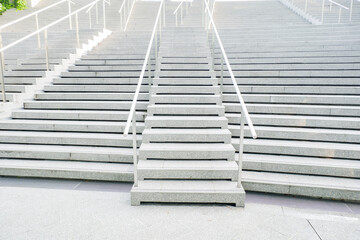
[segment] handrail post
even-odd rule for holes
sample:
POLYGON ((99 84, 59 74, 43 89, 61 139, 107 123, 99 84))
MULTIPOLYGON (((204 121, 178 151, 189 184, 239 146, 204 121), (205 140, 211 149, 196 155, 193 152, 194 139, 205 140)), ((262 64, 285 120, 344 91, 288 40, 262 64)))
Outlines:
POLYGON ((91 13, 91 9, 89 12, 89 28, 92 29, 92 24, 91 13))
POLYGON ((330 2, 329 9, 331 13, 332 10, 332 4, 334 3, 330 2))
POLYGON ((241 107, 241 120, 240 127, 239 144, 239 150, 238 167, 238 184, 237 184, 239 188, 241 188, 242 168, 243 159, 244 139, 244 129, 245 115, 242 106, 241 107))
POLYGON ((215 58, 215 45, 214 47, 215 43, 215 34, 213 29, 212 34, 212 65, 214 70, 215 66, 215 62, 214 64, 215 58))
POLYGON ((352 19, 353 5, 353 1, 355 0, 351 0, 350 8, 349 13, 349 20, 351 23, 352 19))
MULTIPOLYGON (((5 67, 4 60, 4 53, 2 50, 0 53, 0 58, 1 64, 0 62, 0 67, 1 75, 0 73, 1 83, 2 97, 3 103, 6 103, 6 92, 5 88, 4 71, 4 65, 5 67)), ((2 36, 0 32, 0 47, 1 49, 3 45, 2 44, 2 36)))
POLYGON ((308 4, 308 0, 305 0, 305 5, 304 9, 305 13, 307 12, 308 4))
POLYGON ((95 3, 96 15, 96 23, 99 24, 99 20, 98 7, 98 2, 95 3))
POLYGON ((204 1, 206 0, 202 0, 202 11, 201 9, 202 15, 202 23, 204 26, 205 22, 205 18, 204 20, 205 16, 204 12, 205 10, 205 5, 204 1))
POLYGON ((136 123, 136 111, 135 109, 132 119, 132 127, 133 145, 133 154, 134 172, 134 185, 135 187, 138 186, 137 168, 138 163, 137 156, 137 141, 136 136, 137 138, 136 123))
POLYGON ((325 0, 323 0, 322 5, 321 19, 321 24, 323 24, 324 20, 324 14, 325 0))
POLYGON ((176 27, 178 27, 178 13, 176 11, 175 17, 176 15, 175 19, 176 27))
POLYGON ((77 47, 80 48, 80 44, 79 31, 78 17, 78 13, 75 14, 76 28, 76 35, 77 47))
MULTIPOLYGON (((39 29, 39 27, 38 14, 35 15, 36 26, 37 32, 39 29)), ((38 43, 38 47, 41 48, 41 46, 40 33, 38 33, 37 36, 38 43)))
POLYGON ((105 8, 105 0, 103 0, 103 28, 106 29, 106 16, 105 13, 106 15, 105 8))
POLYGON ((122 31, 124 29, 123 26, 123 14, 122 10, 119 14, 120 18, 120 30, 122 31))
POLYGON ((70 14, 69 19, 69 25, 71 31, 72 29, 72 23, 71 8, 71 0, 68 0, 68 4, 69 16, 70 14))
POLYGON ((47 71, 50 71, 49 64, 48 48, 48 38, 47 29, 45 29, 44 31, 44 35, 45 51, 46 63, 46 67, 47 71))
POLYGON ((158 34, 156 30, 155 35, 155 42, 154 46, 155 54, 155 63, 157 63, 157 62, 158 48, 157 50, 158 43, 157 39, 158 37, 157 36, 158 34))
POLYGON ((183 6, 181 3, 180 12, 180 23, 183 24, 183 6))
POLYGON ((342 22, 341 21, 341 7, 339 5, 339 10, 338 23, 342 22))
POLYGON ((221 101, 223 101, 223 81, 224 83, 223 77, 224 73, 223 75, 224 71, 223 61, 223 57, 221 54, 221 75, 220 80, 221 88, 220 86, 221 101))
POLYGON ((162 9, 163 7, 163 26, 164 28, 166 24, 165 17, 166 13, 165 10, 166 12, 165 7, 165 0, 164 0, 163 5, 162 9))
MULTIPOLYGON (((149 90, 150 92, 151 82, 151 71, 149 71, 148 82, 149 90)), ((147 65, 148 63, 148 68, 151 69, 151 58, 149 55, 148 61, 147 65)))

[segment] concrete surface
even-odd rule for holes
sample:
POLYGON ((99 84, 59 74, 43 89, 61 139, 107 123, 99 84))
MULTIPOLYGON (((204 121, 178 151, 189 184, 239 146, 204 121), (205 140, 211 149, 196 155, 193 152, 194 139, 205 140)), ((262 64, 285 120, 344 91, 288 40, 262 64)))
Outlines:
POLYGON ((246 208, 237 208, 227 205, 167 205, 147 204, 135 207, 130 206, 130 194, 131 184, 117 183, 38 179, 8 178, 3 176, 0 180, 0 239, 141 239, 256 239, 290 239, 355 240, 360 239, 360 205, 339 202, 335 202, 247 192, 246 208))

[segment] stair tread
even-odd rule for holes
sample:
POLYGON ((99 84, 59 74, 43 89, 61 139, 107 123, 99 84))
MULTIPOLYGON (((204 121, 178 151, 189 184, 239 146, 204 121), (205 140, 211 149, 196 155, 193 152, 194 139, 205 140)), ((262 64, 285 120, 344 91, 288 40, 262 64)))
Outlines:
POLYGON ((157 152, 164 151, 202 151, 215 152, 220 150, 221 151, 234 151, 233 145, 229 144, 212 144, 214 143, 206 144, 199 144, 193 143, 189 144, 177 143, 143 143, 140 147, 140 151, 159 151, 157 152))
POLYGON ((243 171, 242 182, 261 183, 282 185, 286 185, 304 187, 318 187, 332 189, 345 189, 357 191, 360 191, 360 179, 353 179, 337 177, 320 176, 302 175, 298 174, 278 173, 261 172, 249 171, 243 171))
POLYGON ((139 160, 138 169, 145 170, 152 170, 156 169, 169 170, 205 170, 203 171, 212 170, 237 170, 239 165, 234 161, 228 161, 224 160, 220 161, 198 160, 200 161, 190 160, 185 161, 173 160, 170 161, 166 160, 139 160))
POLYGON ((111 163, 91 162, 69 161, 44 160, 34 160, 12 159, 0 159, 0 168, 11 168, 20 169, 18 168, 27 169, 36 169, 59 170, 76 171, 99 172, 103 172, 122 173, 126 172, 129 173, 133 173, 133 165, 128 163, 111 163))
POLYGON ((236 182, 217 180, 147 180, 143 181, 139 181, 137 187, 133 187, 132 191, 147 191, 168 192, 227 192, 237 192, 242 191, 242 188, 238 188, 236 182))

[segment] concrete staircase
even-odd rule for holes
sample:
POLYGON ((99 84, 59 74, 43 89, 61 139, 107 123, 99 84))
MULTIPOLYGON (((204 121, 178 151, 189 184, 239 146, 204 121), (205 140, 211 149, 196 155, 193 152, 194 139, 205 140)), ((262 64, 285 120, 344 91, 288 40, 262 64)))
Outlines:
MULTIPOLYGON (((318 26, 310 25, 299 17, 298 21, 284 21, 290 13, 281 16, 272 14, 285 9, 280 3, 270 1, 262 2, 217 3, 215 18, 237 81, 246 101, 258 134, 258 140, 250 139, 250 132, 246 130, 244 165, 243 186, 247 190, 327 198, 352 201, 360 201, 360 161, 360 130, 359 82, 360 60, 360 28, 359 24, 326 25, 318 26), (240 20, 232 22, 237 15, 244 19, 250 19, 250 16, 260 14, 264 5, 268 7, 268 20, 256 19, 245 25, 240 20), (230 22, 234 23, 230 29, 230 22)), ((224 88, 224 105, 232 134, 234 147, 238 149, 237 139, 239 135, 239 106, 236 102, 236 96, 227 73, 225 73, 224 88)), ((220 52, 217 48, 216 63, 217 77, 220 77, 220 52)))
POLYGON ((145 121, 145 129, 142 134, 143 140, 139 150, 138 177, 140 181, 131 189, 131 199, 132 205, 138 205, 142 202, 209 203, 230 203, 240 206, 244 206, 245 193, 242 186, 237 187, 237 164, 235 160, 235 150, 231 143, 231 136, 224 113, 225 109, 221 102, 220 88, 214 72, 210 63, 210 50, 207 45, 206 32, 203 28, 181 27, 183 28, 167 28, 162 35, 162 41, 159 53, 159 63, 150 93, 150 100, 145 121))
MULTIPOLYGON (((276 1, 254 1, 248 2, 216 2, 215 17, 221 38, 260 139, 252 140, 246 128, 242 183, 245 190, 352 201, 360 201, 359 103, 359 39, 360 29, 358 23, 316 26, 312 25, 276 1)), ((151 91, 147 77, 143 81, 137 106, 137 144, 139 148, 139 183, 132 191, 132 204, 136 205, 145 202, 219 202, 243 205, 244 192, 236 186, 236 166, 239 132, 240 108, 228 75, 225 70, 223 98, 219 94, 220 60, 219 48, 215 48, 215 65, 212 69, 209 48, 206 44, 206 33, 201 26, 200 2, 191 6, 182 26, 175 29, 173 12, 178 3, 167 3, 167 25, 163 32, 157 69, 152 55, 151 91)), ((127 33, 115 31, 109 38, 47 85, 31 100, 25 101, 24 107, 13 111, 11 118, 0 118, 0 176, 39 177, 133 182, 132 138, 122 136, 138 79, 158 7, 159 2, 136 2, 127 33)), ((45 63, 37 58, 33 60, 8 62, 7 69, 15 69, 19 63, 25 72, 32 61, 42 69, 45 63)), ((8 83, 33 82, 30 77, 6 77, 8 83)), ((118 15, 114 13, 110 26, 116 26, 118 15)))
MULTIPOLYGON (((116 32, 106 39, 104 44, 98 46, 71 66, 50 84, 45 86, 43 91, 37 93, 34 100, 24 101, 24 108, 12 112, 11 118, 0 120, 1 137, 0 152, 0 174, 8 176, 41 177, 114 181, 133 181, 131 139, 122 136, 126 120, 144 57, 147 44, 151 33, 145 29, 141 31, 134 31, 133 24, 130 20, 128 33, 116 32)), ((142 133, 145 110, 148 104, 148 86, 143 86, 140 106, 144 110, 138 114, 138 132, 142 133)), ((143 3, 147 10, 152 10, 143 18, 147 25, 149 21, 154 23, 154 17, 151 11, 158 7, 158 2, 143 3)), ((138 140, 140 146, 141 135, 138 140)))

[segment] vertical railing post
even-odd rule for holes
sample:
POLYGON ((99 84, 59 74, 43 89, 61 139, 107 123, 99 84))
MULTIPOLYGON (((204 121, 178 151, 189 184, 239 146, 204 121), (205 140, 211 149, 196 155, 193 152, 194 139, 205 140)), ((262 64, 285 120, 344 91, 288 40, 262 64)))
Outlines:
POLYGON ((332 7, 333 3, 331 1, 329 7, 330 13, 332 11, 332 7))
POLYGON ((44 32, 44 36, 45 50, 46 66, 47 71, 50 71, 49 64, 48 46, 48 38, 47 29, 45 29, 44 32))
POLYGON ((355 0, 351 0, 349 12, 349 20, 351 23, 352 19, 353 5, 353 1, 355 0))
POLYGON ((215 62, 214 64, 215 60, 215 35, 213 27, 212 30, 212 60, 213 70, 215 67, 215 62))
POLYGON ((80 48, 80 44, 79 31, 78 15, 78 13, 75 14, 76 30, 76 34, 77 48, 80 48))
POLYGON ((224 62, 223 56, 221 53, 221 70, 220 85, 220 89, 221 99, 223 102, 223 85, 224 79, 223 80, 224 73, 223 75, 224 71, 224 66, 223 62, 224 62))
POLYGON ((243 148, 244 140, 244 129, 245 115, 242 106, 241 107, 241 120, 240 127, 239 144, 239 150, 238 167, 238 187, 241 187, 242 171, 243 156, 243 152, 244 146, 243 148))
POLYGON ((154 46, 155 54, 155 63, 157 63, 157 59, 158 51, 157 47, 158 45, 158 38, 157 40, 158 36, 157 38, 158 32, 157 34, 157 30, 156 28, 155 35, 155 42, 154 46))
POLYGON ((341 13, 342 9, 339 5, 339 10, 338 23, 342 22, 341 21, 341 13))
POLYGON ((89 12, 89 28, 92 29, 92 23, 91 10, 89 12))
POLYGON ((176 27, 178 27, 178 13, 176 11, 175 18, 176 27))
POLYGON ((134 186, 138 186, 137 168, 138 163, 137 160, 137 139, 136 122, 136 108, 134 111, 134 114, 132 118, 132 127, 133 145, 133 153, 134 171, 134 186))
POLYGON ((164 28, 166 24, 165 17, 165 12, 166 14, 165 9, 165 0, 164 0, 163 5, 163 26, 164 28))
MULTIPOLYGON (((1 83, 2 99, 3 103, 6 103, 6 92, 5 88, 4 71, 5 71, 4 66, 5 66, 4 59, 4 53, 2 50, 0 53, 0 61, 1 61, 0 65, 0 69, 1 73, 0 72, 1 83)), ((2 48, 3 47, 2 42, 2 36, 0 33, 0 48, 2 48)))
POLYGON ((323 24, 324 20, 324 14, 325 0, 323 0, 322 3, 321 19, 321 24, 323 24))
POLYGON ((205 10, 205 6, 203 5, 205 5, 204 1, 206 0, 202 0, 202 9, 201 7, 202 11, 201 9, 202 15, 202 24, 205 25, 205 16, 204 12, 205 10))
POLYGON ((105 30, 106 26, 106 17, 105 4, 105 0, 103 0, 103 27, 105 30))
POLYGON ((180 9, 180 23, 183 24, 183 4, 181 4, 180 9))
MULTIPOLYGON (((40 33, 39 31, 37 35, 38 47, 41 48, 41 44, 40 33)), ((37 31, 39 30, 39 26, 38 15, 37 13, 35 16, 36 23, 36 27, 37 31)))
POLYGON ((150 92, 151 82, 151 57, 149 54, 148 63, 148 76, 149 86, 149 90, 150 92))
POLYGON ((71 0, 68 0, 68 4, 69 18, 69 25, 71 31, 72 29, 72 23, 71 8, 71 0))
POLYGON ((305 5, 304 9, 305 13, 307 12, 308 4, 308 0, 305 0, 305 5))
POLYGON ((123 11, 120 11, 119 15, 120 17, 120 30, 121 30, 125 29, 123 27, 123 11))
POLYGON ((97 1, 95 5, 96 13, 96 23, 99 24, 99 18, 98 7, 98 3, 97 1))

